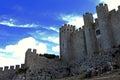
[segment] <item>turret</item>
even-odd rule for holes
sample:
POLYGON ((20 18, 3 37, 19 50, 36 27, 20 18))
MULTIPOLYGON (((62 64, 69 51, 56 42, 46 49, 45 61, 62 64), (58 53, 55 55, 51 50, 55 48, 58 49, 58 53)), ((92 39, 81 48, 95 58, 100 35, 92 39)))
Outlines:
POLYGON ((100 5, 96 6, 97 16, 98 14, 98 19, 102 18, 106 18, 108 14, 108 8, 107 4, 101 4, 103 3, 99 4, 100 5))
POLYGON ((112 42, 111 38, 112 32, 111 28, 110 21, 108 18, 109 12, 108 13, 108 8, 107 4, 100 4, 96 7, 98 18, 99 27, 101 35, 101 39, 102 45, 101 43, 102 47, 103 50, 102 51, 104 50, 106 52, 107 50, 108 52, 111 47, 113 43, 112 42))
POLYGON ((93 17, 92 13, 87 13, 89 12, 86 13, 83 15, 84 19, 84 23, 85 27, 89 27, 89 28, 93 26, 91 26, 93 22, 93 17))
POLYGON ((65 25, 60 28, 60 32, 73 32, 75 30, 75 26, 68 24, 63 24, 65 25))
POLYGON ((37 50, 35 49, 33 49, 33 52, 30 48, 26 51, 25 56, 25 67, 30 67, 28 66, 33 65, 37 63, 37 56, 39 55, 36 54, 37 50))
POLYGON ((93 20, 93 15, 90 13, 85 13, 85 15, 83 15, 84 19, 84 28, 85 36, 86 48, 88 56, 91 57, 93 54, 96 48, 96 42, 97 44, 96 40, 95 31, 95 26, 93 20))
POLYGON ((66 24, 60 28, 60 56, 61 60, 63 60, 67 62, 68 62, 69 58, 70 51, 68 50, 70 50, 70 46, 71 42, 70 41, 71 33, 75 31, 75 26, 69 25, 70 24, 66 24))

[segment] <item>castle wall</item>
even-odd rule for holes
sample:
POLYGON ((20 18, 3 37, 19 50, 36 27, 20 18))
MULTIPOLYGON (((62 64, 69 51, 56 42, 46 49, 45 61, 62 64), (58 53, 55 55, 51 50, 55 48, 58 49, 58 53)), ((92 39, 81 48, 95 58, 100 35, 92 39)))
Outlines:
POLYGON ((0 67, 0 80, 13 80, 13 79, 15 76, 18 70, 24 68, 26 66, 23 64, 22 63, 20 68, 20 65, 12 66, 8 67, 10 66, 6 66, 3 68, 4 67, 0 67))
MULTIPOLYGON (((112 62, 112 60, 111 56, 108 55, 110 54, 104 54, 93 57, 93 52, 94 54, 97 50, 100 54, 102 49, 104 51, 109 51, 113 45, 117 46, 120 45, 120 34, 119 36, 120 28, 120 7, 119 5, 117 12, 116 10, 108 11, 108 8, 106 4, 99 4, 96 8, 98 17, 95 21, 95 23, 94 23, 92 14, 90 13, 88 13, 84 14, 84 26, 82 29, 80 28, 76 30, 75 31, 75 26, 74 26, 67 24, 66 24, 60 28, 60 59, 57 57, 51 59, 42 55, 37 54, 37 53, 36 49, 30 50, 32 49, 28 49, 26 52, 25 57, 25 64, 21 64, 21 68, 20 65, 16 65, 16 67, 12 66, 8 67, 9 66, 2 67, 0 67, 0 80, 25 80, 26 77, 26 80, 51 80, 59 78, 62 78, 70 75, 74 75, 74 73, 79 73, 79 70, 87 70, 87 69, 92 67, 95 68, 98 66, 105 66, 104 63, 106 64, 106 62, 112 62), (28 69, 23 73, 19 72, 20 69, 28 69)), ((119 56, 120 55, 116 56, 118 58, 117 61, 119 62, 119 56)), ((115 52, 119 53, 120 52, 116 50, 115 52)), ((112 54, 112 49, 111 51, 112 57, 114 52, 112 54)))
POLYGON ((30 79, 35 80, 37 79, 38 80, 52 80, 56 78, 61 78, 66 75, 68 74, 68 70, 66 69, 67 65, 60 61, 59 58, 55 58, 51 59, 47 58, 44 56, 39 55, 38 60, 39 60, 38 64, 34 65, 31 65, 27 71, 26 78, 26 80, 32 80, 30 79))
POLYGON ((100 5, 96 7, 98 17, 99 27, 101 34, 101 40, 102 44, 100 45, 102 45, 102 49, 105 51, 107 51, 112 47, 114 43, 113 44, 113 39, 114 39, 112 35, 113 35, 112 32, 111 26, 110 23, 109 25, 110 21, 108 17, 109 11, 108 13, 108 8, 107 4, 98 4, 100 5))
POLYGON ((95 33, 95 28, 93 20, 93 17, 91 13, 87 13, 83 16, 84 18, 84 27, 85 37, 86 47, 88 56, 91 57, 96 49, 97 49, 97 41, 95 33))
POLYGON ((120 28, 120 10, 119 7, 117 12, 115 9, 109 12, 109 17, 112 28, 113 32, 114 40, 115 38, 114 43, 115 41, 114 45, 116 46, 120 45, 120 34, 119 36, 120 28))
POLYGON ((71 42, 70 37, 71 39, 71 34, 75 29, 75 27, 71 25, 67 24, 69 25, 65 24, 61 29, 60 27, 60 54, 61 60, 65 60, 63 61, 67 62, 71 59, 69 59, 70 55, 68 55, 72 53, 70 51, 71 47, 71 42))
POLYGON ((84 33, 83 29, 80 28, 76 30, 71 34, 71 50, 70 48, 71 54, 71 59, 75 61, 83 61, 81 60, 85 58, 84 57, 86 54, 85 44, 84 33))

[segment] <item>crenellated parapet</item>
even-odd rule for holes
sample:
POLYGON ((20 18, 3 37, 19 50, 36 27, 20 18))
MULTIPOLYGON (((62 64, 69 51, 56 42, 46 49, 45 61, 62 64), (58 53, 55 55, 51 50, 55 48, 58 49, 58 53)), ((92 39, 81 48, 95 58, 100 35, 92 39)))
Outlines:
POLYGON ((108 7, 108 5, 106 4, 101 3, 101 5, 100 3, 97 7, 96 5, 96 9, 98 17, 99 18, 106 18, 107 17, 109 12, 108 7))
POLYGON ((25 64, 20 64, 22 65, 18 65, 12 66, 14 65, 8 66, 0 67, 0 72, 5 72, 10 71, 8 72, 12 71, 16 71, 16 70, 25 68, 25 64))
POLYGON ((36 54, 37 50, 35 49, 32 50, 31 48, 27 48, 29 49, 25 52, 28 53, 32 53, 36 54))
POLYGON ((104 7, 108 7, 108 5, 106 4, 100 3, 100 4, 95 7, 97 8, 104 7))
POLYGON ((69 24, 65 24, 60 28, 60 32, 73 32, 75 30, 75 26, 69 24))
POLYGON ((25 66, 28 67, 31 65, 33 65, 37 64, 39 56, 37 53, 37 50, 35 49, 28 48, 28 49, 25 54, 25 66))
POLYGON ((81 28, 79 28, 75 30, 74 31, 72 34, 72 36, 77 36, 77 34, 80 35, 82 34, 83 36, 82 31, 83 33, 83 28, 79 27, 81 28))
POLYGON ((114 9, 109 12, 109 17, 111 17, 111 15, 116 16, 118 17, 120 14, 120 6, 118 6, 118 10, 114 9))
POLYGON ((92 16, 94 14, 87 12, 82 16, 92 16))
POLYGON ((76 28, 75 26, 68 24, 63 24, 65 25, 60 28, 60 32, 63 33, 70 32, 71 34, 72 36, 72 34, 81 32, 83 29, 81 27, 77 29, 76 28))
POLYGON ((87 12, 87 14, 86 12, 83 16, 84 20, 84 24, 85 28, 92 28, 93 26, 94 21, 93 23, 93 17, 92 13, 87 12))

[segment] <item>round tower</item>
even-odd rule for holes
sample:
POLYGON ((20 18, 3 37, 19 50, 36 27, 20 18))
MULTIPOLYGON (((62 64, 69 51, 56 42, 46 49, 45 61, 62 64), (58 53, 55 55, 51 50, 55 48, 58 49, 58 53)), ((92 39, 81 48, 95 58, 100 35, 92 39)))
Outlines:
POLYGON ((98 19, 99 27, 101 34, 101 43, 102 41, 101 45, 103 49, 105 52, 109 50, 111 48, 112 44, 110 36, 111 36, 111 29, 109 25, 108 26, 109 22, 108 17, 109 11, 108 13, 108 8, 107 4, 98 4, 100 5, 96 6, 96 8, 98 19))
POLYGON ((95 51, 97 42, 96 43, 97 40, 95 34, 95 28, 93 20, 93 15, 90 13, 85 13, 87 14, 83 15, 84 19, 84 27, 85 37, 86 47, 88 56, 91 57, 94 52, 95 51))
POLYGON ((71 33, 75 30, 75 26, 69 25, 70 24, 66 24, 60 28, 60 56, 61 60, 64 60, 62 61, 68 62, 69 60, 70 49, 72 48, 70 48, 71 42, 71 38, 70 40, 71 36, 71 33))

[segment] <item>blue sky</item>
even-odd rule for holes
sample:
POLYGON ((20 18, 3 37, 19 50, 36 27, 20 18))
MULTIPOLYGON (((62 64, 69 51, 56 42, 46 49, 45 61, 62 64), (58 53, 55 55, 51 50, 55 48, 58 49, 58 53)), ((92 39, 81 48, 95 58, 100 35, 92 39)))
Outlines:
POLYGON ((24 58, 25 52, 28 48, 37 49, 37 52, 42 54, 47 53, 59 55, 59 28, 64 24, 68 23, 76 26, 77 28, 82 26, 83 24, 83 20, 82 16, 85 12, 89 12, 93 13, 94 17, 96 17, 96 11, 95 9, 96 5, 97 5, 102 2, 109 4, 109 7, 110 9, 117 8, 117 5, 118 7, 120 1, 118 0, 115 1, 111 0, 0 0, 0 66, 10 65, 21 64, 19 63, 24 63, 24 58))

